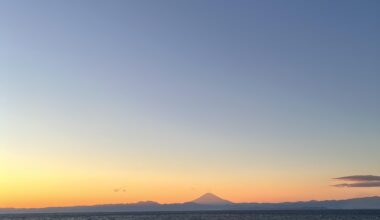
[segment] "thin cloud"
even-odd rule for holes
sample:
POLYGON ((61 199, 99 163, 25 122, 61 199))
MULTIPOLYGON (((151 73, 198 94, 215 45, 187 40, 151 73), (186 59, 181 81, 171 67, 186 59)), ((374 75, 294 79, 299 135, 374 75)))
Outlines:
POLYGON ((346 187, 348 188, 353 187, 351 188, 360 187, 380 187, 380 176, 368 175, 355 175, 351 176, 347 176, 335 178, 333 179, 340 181, 345 181, 349 183, 344 183, 332 185, 335 187, 345 188, 346 187))
POLYGON ((334 178, 337 180, 349 181, 356 182, 365 182, 376 181, 380 181, 380 176, 368 175, 352 175, 354 176, 349 176, 334 178))
POLYGON ((339 187, 380 187, 380 181, 370 181, 366 182, 352 183, 337 184, 332 186, 339 187))

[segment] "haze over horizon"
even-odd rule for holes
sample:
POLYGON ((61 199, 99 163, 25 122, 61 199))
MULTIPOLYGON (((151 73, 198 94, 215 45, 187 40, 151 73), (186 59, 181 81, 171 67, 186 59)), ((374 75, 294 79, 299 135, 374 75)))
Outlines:
POLYGON ((0 106, 0 172, 0 207, 38 207, 125 203, 148 200, 164 203, 188 202, 207 191, 235 202, 270 202, 339 199, 373 196, 380 196, 379 138, 380 134, 380 28, 380 0, 350 1, 258 0, 254 1, 202 0, 183 1, 169 0, 110 0, 51 1, 47 0, 0 0, 0 106))

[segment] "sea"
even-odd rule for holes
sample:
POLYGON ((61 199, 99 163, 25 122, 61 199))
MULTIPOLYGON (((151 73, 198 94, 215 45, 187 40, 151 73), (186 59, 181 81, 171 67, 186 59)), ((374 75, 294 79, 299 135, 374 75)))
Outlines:
POLYGON ((214 211, 192 212, 155 212, 121 213, 66 213, 32 214, 0 214, 0 219, 3 220, 380 220, 380 210, 305 210, 283 211, 214 211))

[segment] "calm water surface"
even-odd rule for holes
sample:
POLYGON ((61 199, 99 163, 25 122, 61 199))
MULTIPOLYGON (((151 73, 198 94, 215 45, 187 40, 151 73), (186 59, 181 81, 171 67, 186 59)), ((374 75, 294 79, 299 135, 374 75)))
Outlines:
POLYGON ((73 213, 61 214, 22 214, 0 215, 0 220, 53 220, 57 219, 68 220, 323 220, 380 220, 380 210, 356 210, 334 211, 330 210, 320 211, 312 210, 314 211, 235 211, 227 212, 229 211, 215 212, 167 212, 145 213, 99 213, 77 214, 73 213))

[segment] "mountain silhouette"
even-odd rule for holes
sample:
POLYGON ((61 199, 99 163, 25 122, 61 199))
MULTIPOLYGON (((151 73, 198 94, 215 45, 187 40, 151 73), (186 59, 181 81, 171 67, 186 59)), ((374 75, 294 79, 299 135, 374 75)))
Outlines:
POLYGON ((211 193, 207 193, 192 201, 191 202, 193 203, 205 205, 222 205, 231 204, 233 203, 229 201, 221 198, 211 193))
POLYGON ((353 209, 376 209, 380 210, 380 197, 371 197, 357 198, 342 200, 308 201, 275 203, 234 203, 207 192, 206 194, 190 202, 180 203, 162 204, 151 201, 146 201, 134 203, 120 204, 110 204, 86 206, 57 207, 37 208, 0 208, 0 214, 21 213, 78 213, 111 212, 150 212, 173 211, 201 211, 250 210, 315 210, 334 209, 332 210, 353 209))

